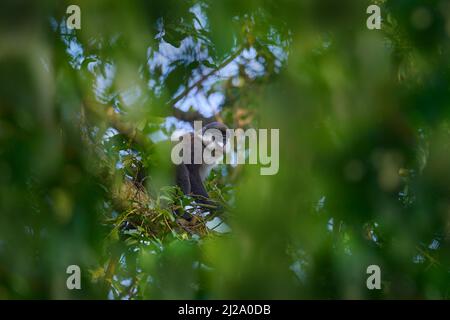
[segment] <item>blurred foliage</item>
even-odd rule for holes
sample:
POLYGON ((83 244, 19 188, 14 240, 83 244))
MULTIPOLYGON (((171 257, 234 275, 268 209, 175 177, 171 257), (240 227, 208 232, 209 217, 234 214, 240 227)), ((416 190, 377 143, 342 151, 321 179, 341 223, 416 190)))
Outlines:
POLYGON ((112 299, 315 298, 392 298, 449 299, 450 291, 450 0, 241 1, 183 0, 157 1, 5 1, 0 6, 0 298, 108 298, 112 299), (169 137, 176 129, 188 128, 193 120, 216 118, 234 128, 280 128, 280 170, 276 176, 261 176, 256 165, 220 165, 207 180, 207 190, 222 209, 218 213, 198 215, 192 224, 174 216, 174 210, 193 207, 191 198, 182 195, 174 185, 169 137), (382 291, 366 289, 366 267, 377 263, 382 270, 382 291), (381 6, 382 30, 366 29, 366 7, 373 2, 381 6), (82 290, 66 290, 66 268, 74 263, 82 269, 82 290), (81 9, 81 31, 66 28, 66 7, 77 3, 81 9))

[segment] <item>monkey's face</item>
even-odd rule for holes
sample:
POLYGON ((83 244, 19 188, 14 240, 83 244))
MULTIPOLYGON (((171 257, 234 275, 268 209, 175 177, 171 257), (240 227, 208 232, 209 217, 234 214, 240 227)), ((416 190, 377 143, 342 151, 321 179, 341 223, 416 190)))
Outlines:
POLYGON ((217 122, 213 122, 205 126, 203 130, 202 140, 204 148, 208 149, 213 152, 214 156, 219 157, 225 153, 226 149, 227 139, 228 141, 227 132, 227 126, 221 123, 217 122))
POLYGON ((227 132, 228 127, 225 125, 219 122, 213 122, 203 127, 203 140, 205 145, 212 143, 214 143, 216 147, 220 147, 220 148, 224 149, 226 144, 227 144, 228 139, 227 132))

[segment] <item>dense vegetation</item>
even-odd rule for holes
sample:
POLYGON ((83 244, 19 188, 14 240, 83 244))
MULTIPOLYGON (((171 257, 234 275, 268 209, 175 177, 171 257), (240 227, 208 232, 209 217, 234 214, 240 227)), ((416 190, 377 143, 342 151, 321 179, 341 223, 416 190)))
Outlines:
POLYGON ((203 298, 450 298, 450 0, 385 0, 213 1, 203 0, 143 1, 47 1, 31 2, 6 0, 0 6, 0 298, 101 298, 120 299, 203 298), (233 128, 280 128, 280 165, 278 175, 261 176, 258 165, 220 165, 207 179, 208 192, 223 210, 188 223, 172 213, 191 204, 192 199, 181 194, 174 184, 170 137, 175 130, 190 127, 193 120, 220 120, 233 128), (379 4, 383 18, 381 31, 366 29, 366 7, 373 2, 379 4), (66 289, 66 267, 75 264, 82 268, 82 290, 66 289), (366 266, 379 264, 382 274, 382 290, 366 289, 366 266), (75 3, 81 7, 81 30, 66 28, 67 6, 75 3))

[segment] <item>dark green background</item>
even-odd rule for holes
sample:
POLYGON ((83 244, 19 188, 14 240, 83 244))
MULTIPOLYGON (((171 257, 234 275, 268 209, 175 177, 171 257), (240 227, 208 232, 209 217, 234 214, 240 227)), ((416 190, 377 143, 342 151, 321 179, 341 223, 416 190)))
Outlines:
POLYGON ((450 1, 395 0, 391 1, 330 0, 274 1, 5 1, 0 3, 0 299, 79 298, 151 299, 162 298, 230 298, 449 299, 450 291, 450 1), (245 59, 235 75, 218 79, 207 94, 222 92, 221 117, 231 128, 243 123, 239 111, 249 116, 245 127, 280 129, 280 171, 274 176, 260 176, 258 166, 220 167, 207 182, 210 193, 228 204, 222 217, 233 231, 227 234, 187 232, 171 219, 171 206, 181 200, 173 195, 168 143, 152 143, 148 136, 160 129, 169 135, 174 128, 161 127, 166 118, 174 114, 171 102, 197 71, 220 68, 223 61, 240 50, 253 52, 264 68, 255 76, 250 76, 245 59), (146 189, 152 200, 145 211, 160 217, 155 222, 142 212, 116 208, 113 194, 139 161, 147 171, 146 189), (189 36, 194 44, 170 64, 170 71, 148 67, 163 41, 178 49, 189 36), (106 112, 111 105, 134 130, 132 135, 118 134, 105 140, 103 136, 113 125, 106 112), (381 5, 382 30, 366 29, 366 7, 373 2, 381 5), (81 31, 65 29, 66 7, 76 2, 81 8, 81 31), (75 263, 82 269, 82 290, 66 290, 66 268, 75 263), (372 264, 381 266, 382 290, 366 289, 366 267, 372 264), (138 88, 140 96, 127 105, 123 100, 124 91, 138 88), (121 222, 128 217, 141 227, 133 231, 122 229, 121 222), (198 7, 206 25, 195 28, 197 18, 190 8, 198 7), (106 87, 98 86, 98 77, 113 79, 106 87), (108 275, 107 268, 116 258, 116 268, 108 275), (94 100, 95 104, 88 112, 82 108, 94 100), (115 167, 118 160, 123 160, 123 167, 115 167), (107 76, 113 65, 114 77, 107 76))

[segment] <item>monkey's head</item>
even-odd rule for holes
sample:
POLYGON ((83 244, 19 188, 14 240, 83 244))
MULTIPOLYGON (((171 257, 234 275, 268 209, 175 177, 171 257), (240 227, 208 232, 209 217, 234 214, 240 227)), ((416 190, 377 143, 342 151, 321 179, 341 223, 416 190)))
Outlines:
POLYGON ((202 132, 204 136, 204 142, 210 143, 212 141, 212 137, 214 137, 214 142, 218 143, 217 138, 217 137, 221 136, 221 142, 223 148, 226 144, 228 139, 227 135, 227 131, 228 127, 224 124, 219 122, 211 122, 203 127, 202 132))

